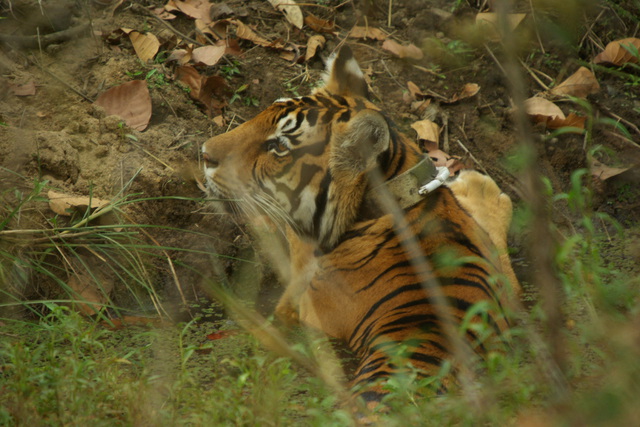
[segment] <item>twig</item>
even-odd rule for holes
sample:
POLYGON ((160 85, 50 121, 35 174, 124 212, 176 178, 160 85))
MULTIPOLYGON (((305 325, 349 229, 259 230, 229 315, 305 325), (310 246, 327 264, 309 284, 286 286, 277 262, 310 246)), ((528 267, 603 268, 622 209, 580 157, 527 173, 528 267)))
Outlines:
POLYGON ((172 32, 183 39, 188 41, 198 46, 203 46, 203 44, 192 38, 182 33, 176 29, 171 25, 156 15, 152 12, 140 5, 133 3, 131 8, 136 11, 141 12, 153 18, 159 22, 172 32))
MULTIPOLYGON (((623 118, 609 110, 608 108, 596 102, 593 103, 598 107, 600 111, 612 118, 621 122, 632 129, 632 130, 640 135, 640 128, 633 123, 623 118)), ((632 141, 631 141, 634 145, 638 146, 638 144, 632 141)))
POLYGON ((25 48, 32 48, 46 46, 51 44, 60 43, 74 38, 86 32, 90 29, 90 24, 83 24, 61 31, 41 36, 39 34, 27 36, 15 35, 0 34, 0 42, 15 44, 25 48))
POLYGON ((468 149, 459 139, 456 139, 456 141, 460 146, 470 157, 482 170, 487 176, 491 176, 487 170, 483 165, 468 149))
POLYGON ((387 26, 389 27, 393 26, 391 24, 392 12, 393 0, 389 0, 388 9, 388 22, 387 26))
POLYGON ((546 91, 548 91, 549 87, 544 84, 535 74, 532 69, 525 64, 522 60, 518 60, 523 67, 538 84, 546 91))

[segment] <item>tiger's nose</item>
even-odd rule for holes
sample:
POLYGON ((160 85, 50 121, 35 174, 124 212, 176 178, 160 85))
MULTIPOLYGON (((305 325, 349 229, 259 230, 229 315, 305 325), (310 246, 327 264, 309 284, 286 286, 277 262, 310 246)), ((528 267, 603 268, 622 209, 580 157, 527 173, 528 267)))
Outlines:
POLYGON ((210 154, 205 151, 204 153, 203 151, 203 158, 205 165, 206 168, 214 168, 218 166, 219 166, 219 161, 213 158, 210 154))

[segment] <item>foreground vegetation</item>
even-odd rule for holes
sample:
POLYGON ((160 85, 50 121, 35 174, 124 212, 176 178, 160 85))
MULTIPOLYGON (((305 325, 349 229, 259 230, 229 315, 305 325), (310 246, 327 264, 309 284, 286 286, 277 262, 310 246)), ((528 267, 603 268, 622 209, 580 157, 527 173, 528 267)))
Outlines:
MULTIPOLYGON (((285 337, 265 326, 252 298, 238 298, 238 287, 259 287, 250 271, 261 269, 259 260, 227 256, 195 246, 181 247, 164 243, 159 234, 203 237, 200 232, 132 222, 129 211, 156 209, 172 197, 148 197, 131 189, 136 174, 107 205, 96 207, 77 205, 69 215, 50 211, 48 190, 59 190, 38 171, 27 177, 2 169, 16 178, 0 188, 0 425, 15 425, 349 425, 361 422, 344 403, 346 375, 326 370, 326 341, 297 330, 285 337), (243 277, 212 276, 200 267, 207 262, 217 271, 243 277), (179 307, 170 308, 169 287, 179 307), (198 276, 202 290, 187 282, 198 276), (160 286, 169 277, 172 286, 160 286)), ((513 233, 517 241, 514 261, 525 288, 522 308, 514 314, 513 347, 509 354, 492 354, 476 381, 433 397, 434 380, 419 381, 411 374, 389 380, 388 413, 378 414, 382 425, 640 425, 640 332, 640 226, 634 221, 637 215, 617 212, 611 205, 637 206, 640 195, 637 185, 625 184, 605 191, 590 167, 597 158, 617 166, 623 159, 593 135, 618 132, 614 139, 632 140, 624 121, 598 117, 588 100, 571 99, 572 108, 587 115, 585 131, 578 139, 582 149, 580 166, 565 172, 569 178, 560 185, 540 175, 529 130, 518 150, 494 160, 533 190, 517 201, 513 233)), ((638 66, 634 62, 624 67, 595 67, 608 78, 609 90, 638 108, 638 66)), ((457 41, 440 47, 443 55, 471 62, 483 55, 486 49, 457 41)), ((601 4, 631 28, 640 24, 632 2, 606 1, 601 4)), ((617 21, 590 17, 584 27, 601 29, 606 40, 618 39, 617 21)), ((526 63, 560 68, 559 54, 534 49, 526 63)), ((536 129, 546 143, 565 143, 571 136, 566 128, 556 131, 536 129)), ((539 20, 558 13, 548 2, 540 1, 539 20)), ((221 67, 227 81, 240 72, 241 63, 221 67)), ((182 198, 193 209, 203 209, 207 201, 182 198)), ((578 51, 577 40, 561 40, 565 49, 578 51)), ((132 138, 119 125, 123 141, 132 138)), ((258 103, 246 95, 244 105, 258 103)), ((349 355, 339 353, 347 368, 349 355)), ((0 133, 7 127, 0 116, 0 133)), ((246 87, 235 94, 245 96, 246 87)))

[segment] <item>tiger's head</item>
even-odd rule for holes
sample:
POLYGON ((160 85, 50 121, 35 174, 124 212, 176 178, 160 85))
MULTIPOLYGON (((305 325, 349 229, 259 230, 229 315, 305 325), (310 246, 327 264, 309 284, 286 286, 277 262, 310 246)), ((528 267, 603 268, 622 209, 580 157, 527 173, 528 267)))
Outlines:
POLYGON ((323 249, 334 247, 339 239, 355 222, 366 191, 370 186, 369 176, 378 166, 386 179, 412 166, 410 161, 418 156, 418 149, 408 150, 378 108, 367 99, 367 86, 362 72, 348 47, 343 47, 329 63, 324 87, 318 89, 310 96, 278 100, 255 117, 229 132, 209 139, 202 147, 207 188, 213 197, 233 199, 232 204, 247 215, 266 214, 277 223, 290 226, 301 235, 313 237, 323 249))

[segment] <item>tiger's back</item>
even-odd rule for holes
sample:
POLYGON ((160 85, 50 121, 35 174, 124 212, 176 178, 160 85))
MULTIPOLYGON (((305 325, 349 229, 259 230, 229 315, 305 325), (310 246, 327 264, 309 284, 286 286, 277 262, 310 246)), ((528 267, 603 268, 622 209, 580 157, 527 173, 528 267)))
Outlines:
POLYGON ((203 147, 208 188, 215 196, 239 199, 237 207, 250 216, 264 212, 287 233, 291 245, 292 269, 290 282, 275 312, 282 318, 298 320, 333 337, 345 340, 361 359, 353 381, 365 399, 378 402, 383 392, 377 381, 404 370, 404 363, 410 363, 423 375, 434 375, 446 359, 486 354, 493 339, 498 343, 509 326, 502 313, 511 289, 517 291, 517 282, 504 252, 511 205, 492 180, 467 171, 460 182, 473 183, 465 190, 482 192, 497 200, 468 197, 457 199, 451 189, 443 186, 424 196, 418 195, 419 182, 414 189, 397 183, 435 170, 416 144, 395 130, 394 125, 377 107, 366 99, 366 83, 349 49, 342 49, 332 64, 326 86, 311 96, 278 101, 253 119, 226 134, 211 138, 203 147), (471 324, 484 324, 489 333, 479 337, 477 329, 467 328, 459 335, 460 326, 469 320, 471 324), (483 306, 478 314, 466 319, 469 308, 483 306), (474 219, 463 205, 474 208, 474 219), (498 277, 509 277, 511 287, 498 277))

